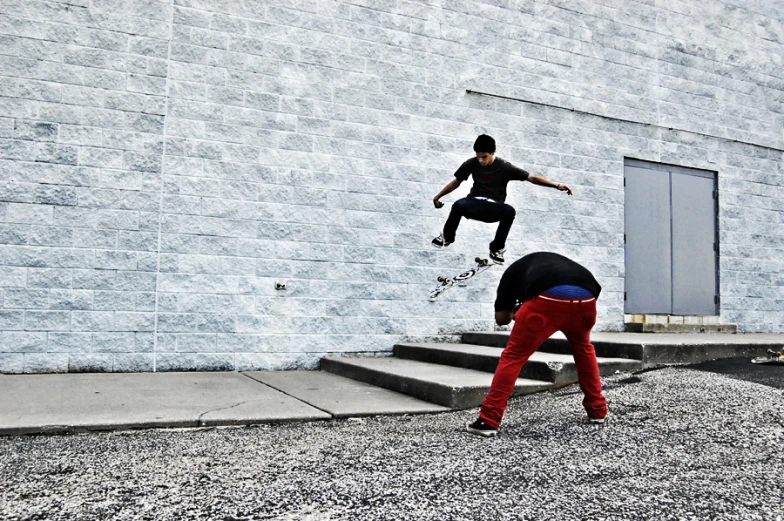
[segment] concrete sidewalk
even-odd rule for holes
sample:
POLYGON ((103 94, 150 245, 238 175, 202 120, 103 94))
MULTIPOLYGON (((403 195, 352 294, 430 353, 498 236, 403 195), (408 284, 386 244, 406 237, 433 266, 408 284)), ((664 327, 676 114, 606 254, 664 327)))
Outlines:
POLYGON ((0 435, 166 427, 194 427, 327 419, 339 417, 441 412, 449 409, 375 386, 319 371, 276 371, 272 372, 233 372, 49 374, 0 375, 0 435))
MULTIPOLYGON (((324 371, 268 371, 264 372, 198 372, 124 373, 0 374, 0 435, 169 427, 195 427, 328 419, 346 417, 445 412, 452 409, 401 393, 324 371)), ((764 354, 769 347, 779 350, 784 343, 784 334, 694 334, 597 333, 591 336, 599 356, 629 356, 642 361, 644 368, 665 364, 686 364, 715 359, 764 354)), ((463 340, 473 343, 501 347, 507 343, 508 333, 466 333, 463 340)), ((570 352, 565 339, 557 333, 542 347, 542 351, 570 352)), ((420 374, 399 389, 408 392, 428 379, 420 374)), ((454 394, 460 386, 453 382, 448 387, 454 394)), ((485 375, 486 386, 492 378, 491 371, 485 375)), ((367 380, 382 385, 379 376, 367 380)), ((555 384, 542 381, 549 388, 555 384)), ((405 361, 390 358, 385 361, 405 361)), ((437 366, 453 370, 452 366, 437 366)))

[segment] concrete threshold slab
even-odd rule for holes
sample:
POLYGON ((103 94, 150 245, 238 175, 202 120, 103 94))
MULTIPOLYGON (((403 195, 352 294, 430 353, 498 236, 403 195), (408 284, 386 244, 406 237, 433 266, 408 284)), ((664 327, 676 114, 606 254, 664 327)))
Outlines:
POLYGON ((391 414, 416 414, 442 412, 450 410, 449 408, 424 401, 407 395, 341 376, 321 371, 266 371, 262 372, 246 372, 248 376, 337 417, 384 415, 391 414))
MULTIPOLYGON (((784 344, 784 334, 774 333, 737 333, 733 334, 725 333, 658 333, 594 332, 591 336, 592 342, 613 342, 630 344, 635 343, 642 345, 719 345, 723 344, 734 345, 755 345, 784 344)), ((552 338, 564 338, 562 334, 556 333, 552 338)))
POLYGON ((216 373, 204 372, 166 373, 125 373, 6 375, 0 376, 0 435, 52 432, 76 432, 92 430, 118 430, 140 428, 234 425, 299 420, 329 419, 331 415, 239 373, 216 373))

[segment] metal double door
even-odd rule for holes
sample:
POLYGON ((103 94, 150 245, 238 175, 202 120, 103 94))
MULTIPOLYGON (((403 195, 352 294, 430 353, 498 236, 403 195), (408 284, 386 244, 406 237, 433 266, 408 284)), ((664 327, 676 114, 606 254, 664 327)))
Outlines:
POLYGON ((718 311, 718 283, 717 268, 718 254, 716 174, 712 172, 626 159, 625 164, 625 206, 624 210, 625 232, 625 313, 644 314, 701 315, 716 315, 718 311))

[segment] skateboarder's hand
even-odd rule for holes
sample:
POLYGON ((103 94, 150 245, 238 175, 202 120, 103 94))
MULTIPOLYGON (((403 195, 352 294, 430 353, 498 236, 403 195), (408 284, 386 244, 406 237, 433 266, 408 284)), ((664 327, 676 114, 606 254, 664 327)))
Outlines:
POLYGON ((442 208, 444 205, 445 204, 438 199, 439 198, 434 198, 433 201, 435 208, 442 208))
POLYGON ((558 191, 563 191, 567 192, 568 195, 572 195, 572 190, 567 185, 558 183, 556 186, 556 189, 560 190, 558 191))

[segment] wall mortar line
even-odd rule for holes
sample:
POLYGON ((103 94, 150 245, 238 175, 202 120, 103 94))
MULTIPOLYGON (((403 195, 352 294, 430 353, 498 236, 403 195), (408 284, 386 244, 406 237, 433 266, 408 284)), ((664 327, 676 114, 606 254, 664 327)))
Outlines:
POLYGON ((772 146, 729 138, 680 128, 670 127, 663 125, 605 115, 594 112, 588 111, 551 104, 507 96, 468 89, 466 89, 466 93, 477 95, 497 98, 540 106, 548 107, 562 110, 584 114, 611 120, 648 126, 675 132, 684 132, 696 135, 757 147, 773 150, 780 152, 784 152, 784 148, 780 148, 772 146))
POLYGON ((170 95, 171 73, 170 75, 173 36, 174 0, 171 0, 171 9, 169 19, 169 26, 167 52, 166 87, 163 132, 163 138, 159 194, 158 228, 156 266, 155 287, 155 301, 154 320, 153 343, 153 372, 157 372, 157 358, 160 288, 161 247, 162 241, 163 201, 165 178, 165 168, 167 152, 167 127, 169 119, 168 115, 171 98, 170 95))

